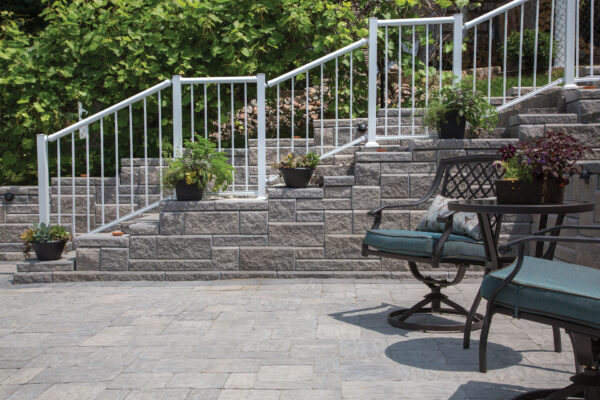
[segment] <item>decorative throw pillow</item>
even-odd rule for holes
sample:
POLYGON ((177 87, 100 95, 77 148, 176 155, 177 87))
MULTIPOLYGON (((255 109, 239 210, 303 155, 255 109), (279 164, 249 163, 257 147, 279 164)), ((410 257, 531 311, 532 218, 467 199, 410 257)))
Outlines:
MULTIPOLYGON (((448 202, 455 199, 446 198, 440 195, 437 195, 425 214, 420 221, 417 227, 417 231, 434 232, 443 232, 445 225, 443 222, 438 222, 437 218, 442 213, 448 211, 448 202)), ((454 234, 471 237, 476 240, 480 240, 481 236, 477 213, 471 213, 459 212, 454 215, 452 233, 454 234)))

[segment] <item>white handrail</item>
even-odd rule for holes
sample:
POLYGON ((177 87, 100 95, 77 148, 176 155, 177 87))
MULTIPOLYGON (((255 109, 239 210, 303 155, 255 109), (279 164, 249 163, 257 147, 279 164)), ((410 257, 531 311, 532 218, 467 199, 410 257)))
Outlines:
POLYGON ((105 117, 118 111, 127 106, 143 99, 171 85, 171 80, 166 80, 133 96, 97 113, 82 120, 68 127, 48 136, 48 141, 52 142, 72 132, 84 127, 105 117))
POLYGON ((309 70, 318 66, 326 62, 334 59, 357 48, 359 48, 368 43, 368 39, 365 38, 344 47, 318 59, 311 62, 273 79, 267 82, 267 87, 271 87, 275 85, 293 77, 309 70))
POLYGON ((467 30, 477 25, 490 19, 506 12, 530 0, 514 0, 500 7, 470 21, 464 24, 463 30, 467 30))
POLYGON ((454 22, 454 17, 432 17, 430 18, 424 18, 402 19, 378 20, 377 25, 378 27, 395 26, 399 26, 428 25, 450 23, 454 22))
POLYGON ((180 80, 182 84, 204 84, 227 83, 257 83, 257 76, 235 76, 233 77, 206 77, 190 78, 186 78, 182 77, 180 80))

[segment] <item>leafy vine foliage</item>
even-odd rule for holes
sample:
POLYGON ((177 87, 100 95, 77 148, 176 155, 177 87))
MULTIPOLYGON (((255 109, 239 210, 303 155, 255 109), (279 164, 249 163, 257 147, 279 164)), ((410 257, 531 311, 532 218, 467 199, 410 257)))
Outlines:
MULTIPOLYGON (((174 75, 195 76, 252 75, 262 71, 269 79, 368 35, 368 17, 392 18, 416 16, 425 12, 442 14, 451 4, 466 5, 469 1, 430 0, 425 2, 412 0, 378 1, 286 0, 239 1, 235 0, 60 0, 49 3, 41 14, 45 26, 36 34, 25 28, 28 21, 8 11, 0 12, 0 184, 36 184, 36 134, 52 134, 77 120, 77 102, 81 102, 89 113, 97 112, 174 75), (369 10, 364 16, 359 10, 369 10)), ((98 125, 90 128, 90 175, 96 175, 100 170, 98 125)), ((356 65, 355 97, 366 97, 365 62, 356 65)), ((128 119, 125 111, 117 117, 117 127, 124 132, 119 139, 119 147, 128 148, 128 119)), ((115 160, 110 160, 115 144, 105 139, 105 173, 114 172, 115 160)), ((157 120, 149 120, 148 148, 158 149, 157 120)), ((61 168, 64 176, 70 176, 71 152, 65 138, 61 168)), ((144 115, 139 107, 133 110, 134 136, 140 138, 144 115)), ((171 115, 168 90, 163 95, 163 130, 167 131, 171 115)), ((143 155, 142 140, 134 140, 134 158, 143 155)), ((76 175, 85 172, 84 157, 76 157, 76 175)), ((55 155, 50 150, 51 170, 56 171, 55 155)), ((157 109, 156 99, 148 99, 148 109, 157 109)), ((75 146, 79 156, 85 151, 79 142, 75 146)), ((115 123, 112 116, 105 121, 105 128, 115 123)), ((217 98, 213 94, 209 100, 214 107, 217 98)), ((184 108, 190 101, 188 96, 183 99, 184 108)), ((364 59, 364 54, 357 52, 357 60, 364 59)))

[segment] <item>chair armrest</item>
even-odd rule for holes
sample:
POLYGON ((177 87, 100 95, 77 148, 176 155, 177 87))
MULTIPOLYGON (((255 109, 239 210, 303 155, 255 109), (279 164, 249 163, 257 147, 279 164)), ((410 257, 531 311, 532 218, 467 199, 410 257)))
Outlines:
POLYGON ((532 235, 542 235, 549 232, 553 232, 557 230, 570 229, 581 229, 596 230, 600 230, 600 225, 559 225, 552 227, 548 228, 532 233, 532 235))
POLYGON ((453 218, 456 213, 457 212, 448 210, 438 215, 437 221, 440 222, 445 223, 444 230, 442 234, 435 245, 432 254, 432 267, 437 268, 441 260, 443 247, 449 237, 452 233, 453 225, 453 218))
POLYGON ((504 254, 508 252, 510 248, 515 246, 519 244, 520 250, 523 248, 523 244, 530 241, 543 242, 553 242, 551 243, 560 242, 589 243, 596 243, 600 244, 600 238, 577 237, 561 236, 529 236, 514 240, 498 247, 499 252, 504 254))
POLYGON ((391 209, 408 208, 417 206, 422 204, 429 200, 432 196, 424 197, 415 201, 382 206, 371 210, 366 213, 370 216, 375 217, 378 215, 381 215, 382 211, 386 209, 391 209))

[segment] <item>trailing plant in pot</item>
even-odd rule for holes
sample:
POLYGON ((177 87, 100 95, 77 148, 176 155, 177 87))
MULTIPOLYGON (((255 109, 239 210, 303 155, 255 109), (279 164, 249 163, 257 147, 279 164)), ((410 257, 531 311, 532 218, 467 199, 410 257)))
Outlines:
POLYGON ((498 120, 496 109, 488 103, 487 97, 477 90, 473 91, 473 87, 465 81, 461 81, 459 84, 442 88, 440 96, 431 100, 427 109, 424 115, 424 124, 431 129, 437 130, 439 139, 463 139, 465 135, 465 130, 466 124, 468 121, 471 131, 482 130, 488 131, 495 128, 498 120))
POLYGON ((28 258, 32 247, 39 261, 57 260, 61 258, 66 243, 72 239, 70 234, 62 225, 48 225, 41 223, 39 224, 34 224, 32 229, 26 229, 21 236, 24 243, 24 257, 28 258))
POLYGON ((507 145, 499 150, 503 160, 496 162, 496 166, 504 172, 504 180, 496 180, 496 194, 499 203, 563 203, 564 189, 569 182, 569 178, 580 171, 576 163, 589 149, 572 136, 562 133, 547 132, 542 137, 518 143, 517 146, 507 145))
POLYGON ((282 176, 287 187, 294 188, 306 188, 312 177, 314 170, 318 165, 320 161, 320 156, 314 153, 310 152, 301 156, 296 156, 292 153, 288 153, 280 162, 272 165, 272 167, 278 169, 281 176, 282 176))
POLYGON ((182 157, 172 160, 169 165, 163 176, 163 184, 166 188, 175 189, 177 201, 194 201, 201 200, 204 190, 212 183, 212 191, 225 190, 233 181, 233 167, 228 163, 228 159, 225 153, 216 151, 215 144, 204 138, 197 136, 195 142, 185 141, 182 157))

